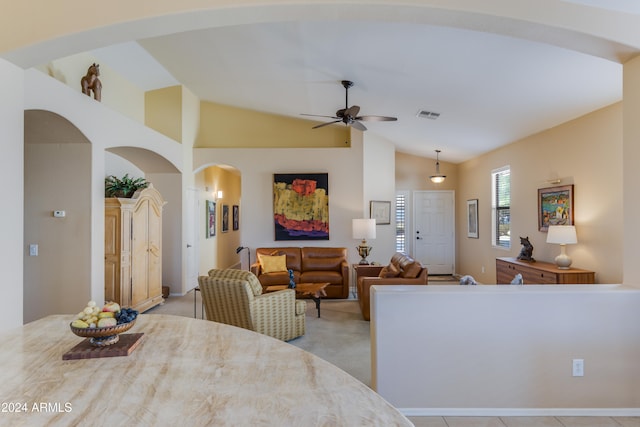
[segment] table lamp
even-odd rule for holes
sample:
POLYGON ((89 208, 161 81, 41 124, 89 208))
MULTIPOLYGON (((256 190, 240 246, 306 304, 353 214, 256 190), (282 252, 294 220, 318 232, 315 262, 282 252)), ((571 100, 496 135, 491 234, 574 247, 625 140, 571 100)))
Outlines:
POLYGON ((362 239, 360 245, 356 247, 358 253, 362 258, 359 263, 362 265, 368 265, 369 263, 366 258, 370 253, 373 248, 367 245, 366 239, 375 239, 376 235, 376 219, 352 219, 352 235, 354 239, 362 239))
POLYGON ((566 253, 566 244, 577 244, 577 239, 575 226, 549 226, 547 238, 547 243, 559 244, 561 248, 561 254, 555 258, 555 263, 559 269, 569 269, 572 262, 571 258, 566 253))

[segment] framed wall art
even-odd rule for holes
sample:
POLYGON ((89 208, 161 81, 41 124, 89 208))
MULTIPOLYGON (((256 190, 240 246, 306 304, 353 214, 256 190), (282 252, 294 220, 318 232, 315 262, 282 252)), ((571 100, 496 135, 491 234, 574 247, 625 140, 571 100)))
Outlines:
POLYGON ((210 238, 216 236, 216 202, 207 200, 206 203, 206 238, 210 238))
POLYGON ((329 206, 328 173, 296 173, 292 174, 273 174, 273 216, 276 241, 289 240, 329 240, 329 206))
POLYGON ((479 238, 478 225, 478 199, 472 199, 467 201, 468 225, 467 237, 472 238, 479 238))
POLYGON ((571 185, 553 187, 538 189, 538 223, 539 231, 548 231, 549 225, 574 225, 574 218, 573 195, 574 186, 571 185))
POLYGON ((232 210, 232 223, 233 223, 232 227, 234 231, 240 230, 239 229, 239 206, 237 205, 233 205, 232 210))
POLYGON ((391 210, 391 201, 370 201, 370 218, 375 219, 376 221, 376 225, 390 224, 391 210))
POLYGON ((229 206, 227 205, 223 205, 222 208, 222 232, 228 232, 229 230, 229 206))

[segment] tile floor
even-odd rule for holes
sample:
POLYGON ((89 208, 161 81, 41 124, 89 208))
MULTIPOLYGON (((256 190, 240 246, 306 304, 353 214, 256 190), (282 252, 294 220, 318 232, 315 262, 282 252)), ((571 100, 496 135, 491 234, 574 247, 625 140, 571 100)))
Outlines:
POLYGON ((411 422, 417 427, 640 427, 640 417, 574 417, 570 416, 546 417, 455 417, 408 417, 411 422))

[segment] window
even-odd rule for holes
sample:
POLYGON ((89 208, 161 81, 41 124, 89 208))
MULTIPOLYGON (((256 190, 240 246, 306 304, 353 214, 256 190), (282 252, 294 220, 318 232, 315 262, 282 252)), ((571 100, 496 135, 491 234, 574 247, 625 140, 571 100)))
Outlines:
POLYGON ((406 194, 397 194, 396 197, 395 215, 396 223, 396 252, 406 252, 406 194))
POLYGON ((493 171, 492 172, 492 245, 496 247, 510 248, 510 165, 493 171))

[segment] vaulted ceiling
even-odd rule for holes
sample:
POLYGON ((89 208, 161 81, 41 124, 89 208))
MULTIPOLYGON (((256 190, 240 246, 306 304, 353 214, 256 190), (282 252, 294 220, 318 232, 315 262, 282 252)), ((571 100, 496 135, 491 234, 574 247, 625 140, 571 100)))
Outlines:
MULTIPOLYGON (((120 41, 91 51, 97 57, 147 90, 181 83, 202 100, 305 119, 302 113, 331 116, 346 105, 341 79, 353 80, 355 84, 349 91, 349 105, 360 105, 360 114, 398 117, 398 122, 367 122, 368 132, 391 141, 399 151, 432 157, 436 149, 442 150, 441 161, 460 162, 616 102, 622 99, 622 62, 637 53, 639 48, 577 29, 582 21, 614 31, 617 20, 622 28, 640 19, 636 2, 622 1, 577 0, 573 1, 550 0, 543 3, 570 15, 575 14, 576 28, 549 25, 516 19, 447 8, 419 8, 420 1, 403 4, 384 2, 337 3, 334 7, 309 5, 317 14, 281 13, 276 17, 264 15, 264 19, 245 19, 207 25, 204 13, 201 19, 180 27, 119 36, 120 41), (419 110, 439 113, 437 119, 416 117, 419 110)), ((538 2, 518 1, 520 7, 532 16, 545 7, 538 2)), ((30 65, 17 52, 4 56, 15 62, 30 65)), ((283 11, 297 11, 305 5, 277 6, 283 11)), ((325 120, 319 117, 309 128, 325 120)))

